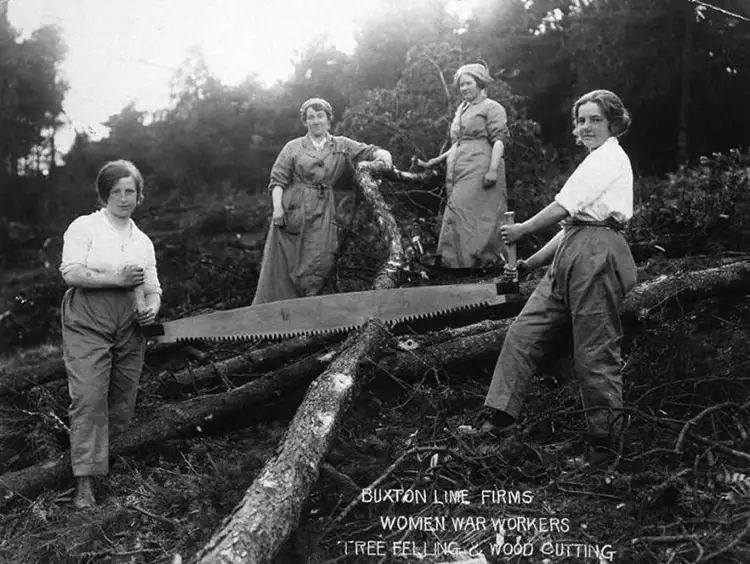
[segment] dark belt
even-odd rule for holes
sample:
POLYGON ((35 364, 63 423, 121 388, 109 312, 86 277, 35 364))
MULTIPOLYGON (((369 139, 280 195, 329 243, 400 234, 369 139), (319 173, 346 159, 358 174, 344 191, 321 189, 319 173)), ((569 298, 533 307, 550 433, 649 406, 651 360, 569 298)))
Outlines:
POLYGON ((318 190, 318 197, 322 199, 324 196, 324 191, 330 189, 329 185, 323 183, 303 182, 302 184, 307 187, 313 188, 318 190))
POLYGON ((606 227, 618 231, 624 231, 624 225, 613 218, 608 218, 602 221, 589 221, 576 218, 570 218, 567 223, 568 226, 597 227, 606 227))

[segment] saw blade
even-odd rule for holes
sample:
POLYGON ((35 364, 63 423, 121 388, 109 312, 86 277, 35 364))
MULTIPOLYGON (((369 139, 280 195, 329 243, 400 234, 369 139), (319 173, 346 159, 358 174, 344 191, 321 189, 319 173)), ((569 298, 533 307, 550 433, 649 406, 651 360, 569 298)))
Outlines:
POLYGON ((501 294, 499 285, 490 283, 465 284, 414 287, 331 294, 280 301, 195 316, 148 326, 147 336, 157 342, 169 342, 203 340, 234 341, 261 340, 278 340, 304 335, 323 335, 354 330, 372 319, 378 319, 389 326, 411 321, 420 320, 476 308, 505 305, 512 307, 518 300, 518 296, 501 294))

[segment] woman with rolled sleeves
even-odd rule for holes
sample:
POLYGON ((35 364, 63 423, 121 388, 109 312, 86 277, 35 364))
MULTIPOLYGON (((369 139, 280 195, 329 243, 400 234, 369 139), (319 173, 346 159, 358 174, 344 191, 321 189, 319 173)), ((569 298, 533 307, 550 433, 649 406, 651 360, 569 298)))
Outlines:
POLYGON ((63 354, 71 400, 70 410, 71 462, 76 484, 74 506, 78 509, 95 507, 92 476, 109 474, 109 439, 125 429, 132 419, 145 351, 145 339, 138 327, 154 322, 161 305, 161 289, 157 273, 154 247, 150 239, 136 226, 130 215, 143 199, 143 179, 137 168, 129 161, 119 160, 105 164, 95 182, 101 210, 76 218, 65 231, 60 271, 69 288, 63 298, 61 308, 63 354))
POLYGON ((454 84, 458 86, 463 100, 456 112, 450 129, 451 147, 441 155, 426 162, 432 168, 446 160, 446 194, 448 199, 443 217, 436 255, 436 266, 452 269, 476 269, 507 261, 507 252, 498 232, 504 214, 507 210, 507 194, 504 155, 508 138, 507 115, 502 105, 486 96, 486 88, 493 80, 486 65, 478 62, 461 66, 454 75, 454 84))
POLYGON ((552 203, 527 221, 501 227, 504 242, 511 243, 563 220, 564 227, 539 251, 518 265, 518 270, 529 270, 553 262, 521 312, 509 329, 499 356, 485 404, 494 411, 484 430, 500 434, 510 429, 520 415, 528 383, 540 364, 572 330, 576 374, 580 383, 588 427, 585 453, 575 461, 588 464, 605 462, 613 455, 612 448, 620 432, 622 412, 621 343, 623 332, 620 318, 621 302, 637 281, 637 269, 622 230, 633 214, 633 175, 630 161, 617 139, 628 129, 630 117, 619 97, 607 90, 594 90, 577 99, 573 108, 574 135, 589 153, 569 178, 552 203))
POLYGON ((333 136, 329 133, 334 112, 328 102, 320 98, 311 98, 302 104, 299 117, 308 130, 306 135, 288 142, 278 156, 271 171, 269 184, 273 205, 272 223, 266 240, 259 279, 253 305, 281 300, 318 295, 335 265, 335 254, 338 248, 341 225, 348 225, 347 202, 351 201, 351 195, 337 187, 345 171, 352 172, 359 161, 382 160, 388 168, 392 168, 392 157, 388 151, 341 136, 333 136))

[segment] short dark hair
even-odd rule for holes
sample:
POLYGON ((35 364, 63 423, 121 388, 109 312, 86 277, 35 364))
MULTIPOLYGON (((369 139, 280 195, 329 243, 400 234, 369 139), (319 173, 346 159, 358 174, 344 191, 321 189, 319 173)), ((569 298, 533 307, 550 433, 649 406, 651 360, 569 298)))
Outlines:
POLYGON ((579 108, 581 105, 592 102, 599 106, 608 122, 611 134, 617 137, 624 134, 628 129, 632 121, 630 114, 619 97, 611 91, 602 89, 598 89, 587 93, 580 97, 575 103, 572 110, 572 117, 575 131, 579 108))
POLYGON ((96 183, 96 188, 98 197, 101 203, 106 204, 113 188, 122 178, 132 178, 136 186, 137 196, 137 202, 140 203, 144 200, 143 188, 144 184, 143 178, 139 170, 132 162, 120 159, 120 160, 107 162, 100 170, 97 176, 96 183))

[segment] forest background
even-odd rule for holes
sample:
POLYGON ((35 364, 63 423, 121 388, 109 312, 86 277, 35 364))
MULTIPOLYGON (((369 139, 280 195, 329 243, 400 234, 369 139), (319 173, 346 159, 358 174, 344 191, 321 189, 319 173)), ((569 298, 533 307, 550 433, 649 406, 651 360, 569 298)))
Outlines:
MULTIPOLYGON (((177 305, 206 292, 216 272, 202 268, 198 250, 190 259, 192 235, 217 231, 260 233, 269 216, 268 173, 283 143, 305 132, 297 113, 302 100, 319 95, 333 103, 335 132, 390 149, 397 167, 408 170, 412 156, 427 159, 439 153, 459 99, 451 79, 459 65, 480 59, 487 62, 496 79, 488 93, 508 111, 511 139, 506 154, 510 207, 523 220, 547 204, 585 153, 573 141, 570 109, 576 97, 594 88, 607 88, 619 94, 633 115, 633 125, 622 141, 636 172, 636 215, 629 228, 631 246, 643 241, 658 242, 660 234, 685 237, 690 244, 711 250, 743 250, 749 239, 748 179, 750 128, 750 11, 743 0, 721 0, 709 5, 689 0, 481 0, 467 21, 446 12, 446 0, 384 1, 379 12, 360 24, 351 56, 336 50, 322 37, 297 54, 293 77, 267 88, 251 75, 238 86, 227 86, 213 76, 199 48, 190 51, 171 82, 171 105, 155 112, 143 112, 130 105, 106 121, 110 136, 96 141, 79 131, 68 153, 59 153, 53 136, 66 122, 62 106, 67 87, 58 70, 66 52, 60 29, 47 26, 23 40, 0 13, 0 264, 6 272, 31 269, 56 284, 38 299, 24 323, 17 314, 5 346, 43 340, 53 328, 33 328, 40 315, 53 321, 63 288, 56 271, 63 230, 76 216, 96 209, 93 181, 100 166, 109 159, 122 158, 133 160, 146 176, 146 203, 137 211, 136 220, 150 234, 180 232, 181 242, 159 256, 166 276, 165 304, 177 305), (193 276, 186 284, 186 267, 193 276)), ((419 213, 433 218, 440 210, 441 186, 417 199, 419 213)), ((11 288, 0 311, 9 312, 33 301, 11 288)), ((248 295, 253 295, 253 268, 240 280, 248 295)))
MULTIPOLYGON (((577 539, 613 543, 622 562, 661 562, 750 561, 750 497, 748 411, 748 391, 750 307, 747 293, 750 217, 750 4, 745 0, 477 0, 473 16, 463 21, 446 10, 448 0, 380 0, 377 12, 361 22, 351 55, 338 51, 322 36, 298 53, 291 78, 268 87, 253 75, 234 87, 219 81, 199 49, 190 50, 172 80, 170 104, 151 113, 127 105, 105 122, 110 136, 99 140, 79 131, 70 149, 55 146, 55 134, 71 122, 63 109, 68 91, 61 70, 67 51, 60 28, 44 27, 24 37, 7 20, 7 0, 0 0, 0 373, 0 483, 26 474, 66 455, 68 392, 60 352, 59 307, 65 286, 58 272, 63 231, 76 216, 96 210, 95 175, 107 159, 130 158, 146 176, 146 201, 136 210, 135 221, 154 240, 164 294, 162 320, 248 305, 253 298, 270 212, 267 175, 282 145, 305 132, 297 110, 306 98, 320 95, 333 103, 335 132, 389 149, 399 170, 410 169, 413 156, 427 160, 440 152, 459 99, 451 78, 460 64, 482 59, 497 77, 488 94, 507 108, 511 134, 506 160, 510 208, 523 220, 547 205, 585 153, 573 140, 571 107, 577 96, 599 87, 619 93, 634 119, 621 143, 634 164, 636 212, 625 233, 639 265, 638 297, 663 284, 665 288, 625 331, 624 397, 633 414, 623 452, 630 466, 599 481, 565 473, 559 446, 583 430, 577 386, 546 384, 531 392, 524 421, 531 442, 502 446, 456 438, 453 430, 476 422, 504 333, 493 331, 423 346, 452 329, 408 334, 409 369, 396 369, 401 343, 385 347, 386 373, 368 376, 306 501, 301 523, 276 563, 341 561, 340 541, 358 538, 374 524, 370 507, 343 506, 367 484, 419 484, 496 488, 499 480, 538 491, 540 512, 575 517, 577 539), (457 445, 459 454, 420 455, 425 445, 457 445)), ((149 348, 132 435, 154 441, 117 457, 101 510, 92 516, 71 511, 69 490, 45 485, 35 500, 16 495, 17 505, 0 514, 0 563, 171 562, 174 553, 195 554, 243 498, 249 485, 277 450, 310 382, 322 371, 320 350, 275 360, 251 343, 199 343, 188 347, 149 348), (258 395, 249 390, 269 376, 291 387, 258 395), (183 424, 183 413, 210 413, 197 424, 183 424), (234 406, 215 418, 217 406, 234 406)), ((415 268, 415 236, 426 252, 434 251, 444 193, 440 174, 425 187, 384 180, 379 188, 398 220, 406 247, 405 284, 432 284, 451 277, 415 268)), ((389 251, 369 205, 362 205, 337 270, 338 291, 368 288, 389 251)), ((544 235, 519 243, 520 257, 544 243, 544 235)))

